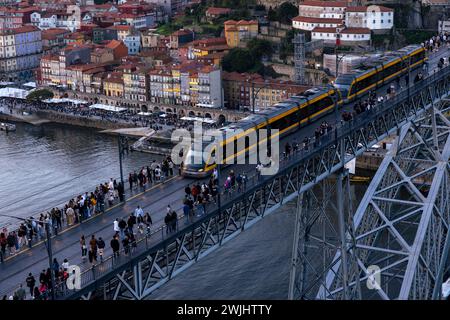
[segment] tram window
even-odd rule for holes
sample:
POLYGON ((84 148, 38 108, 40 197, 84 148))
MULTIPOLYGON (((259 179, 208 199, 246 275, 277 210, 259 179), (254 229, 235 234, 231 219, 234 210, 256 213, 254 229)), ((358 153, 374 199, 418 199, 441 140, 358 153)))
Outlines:
POLYGON ((288 127, 289 125, 289 119, 288 121, 289 116, 287 116, 279 119, 271 124, 271 128, 274 129, 282 130, 288 127))
POLYGON ((411 59, 411 65, 423 59, 425 55, 423 51, 422 51, 418 53, 413 55, 410 59, 411 59))

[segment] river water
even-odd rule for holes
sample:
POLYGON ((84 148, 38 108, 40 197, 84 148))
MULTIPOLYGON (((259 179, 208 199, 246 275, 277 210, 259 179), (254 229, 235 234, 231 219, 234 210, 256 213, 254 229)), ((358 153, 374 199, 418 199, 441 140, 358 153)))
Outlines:
MULTIPOLYGON (((97 130, 79 127, 55 124, 45 124, 41 126, 36 126, 18 123, 16 132, 6 133, 0 131, 0 214, 11 215, 24 218, 37 214, 59 204, 63 204, 72 197, 84 192, 93 190, 99 183, 108 181, 110 178, 119 179, 120 175, 117 138, 106 134, 99 134, 97 130)), ((133 152, 124 158, 124 176, 127 177, 129 172, 138 169, 143 165, 149 164, 151 159, 157 159, 157 156, 133 152)), ((11 224, 16 225, 16 220, 0 217, 0 227, 11 224)))
MULTIPOLYGON (((295 200, 284 206, 277 212, 267 216, 257 223, 180 274, 149 296, 148 299, 207 300, 227 299, 234 300, 250 300, 254 299, 263 300, 268 299, 273 300, 287 299, 295 222, 295 200)), ((367 185, 355 184, 351 188, 354 209, 356 209, 359 202, 367 188, 367 185)))

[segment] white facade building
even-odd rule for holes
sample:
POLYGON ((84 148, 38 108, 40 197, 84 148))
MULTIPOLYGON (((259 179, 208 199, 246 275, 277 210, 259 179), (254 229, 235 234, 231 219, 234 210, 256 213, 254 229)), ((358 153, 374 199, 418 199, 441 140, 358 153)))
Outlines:
POLYGON ((299 5, 299 16, 308 17, 312 17, 319 18, 323 14, 329 15, 328 18, 344 19, 345 10, 348 5, 347 1, 305 1, 299 5))
POLYGON ((308 31, 312 31, 313 29, 317 27, 328 28, 335 28, 343 24, 343 20, 339 19, 321 18, 307 17, 303 17, 299 16, 292 19, 293 26, 296 30, 297 29, 308 31))
POLYGON ((299 16, 292 19, 293 28, 311 32, 315 27, 326 28, 335 28, 342 25, 348 28, 361 28, 368 29, 376 33, 383 33, 391 29, 394 25, 394 10, 383 6, 372 5, 368 6, 350 6, 344 1, 304 1, 299 7, 299 16))
MULTIPOLYGON (((371 31, 367 28, 346 28, 340 31, 340 37, 342 45, 348 45, 366 43, 370 42, 371 38, 371 31)), ((336 28, 325 28, 317 27, 312 30, 311 36, 312 40, 324 40, 324 42, 332 43, 336 43, 337 33, 336 28)))
POLYGON ((346 13, 345 18, 345 22, 346 26, 350 27, 363 28, 368 28, 375 31, 385 30, 389 30, 393 27, 394 23, 394 10, 392 9, 381 6, 372 5, 367 7, 348 7, 346 13))

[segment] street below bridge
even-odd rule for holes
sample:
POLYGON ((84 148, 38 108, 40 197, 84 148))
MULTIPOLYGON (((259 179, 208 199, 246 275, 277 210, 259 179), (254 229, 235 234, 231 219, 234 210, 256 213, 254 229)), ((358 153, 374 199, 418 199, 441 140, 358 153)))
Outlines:
MULTIPOLYGON (((113 220, 121 217, 126 218, 135 210, 138 205, 142 207, 144 212, 149 212, 153 221, 152 232, 163 227, 166 208, 169 204, 179 215, 179 228, 184 227, 184 220, 182 216, 182 202, 186 185, 198 180, 176 176, 169 179, 162 184, 156 185, 142 193, 138 193, 128 199, 126 203, 112 208, 101 215, 96 216, 80 225, 66 230, 52 239, 53 256, 60 263, 67 258, 70 265, 79 265, 83 271, 92 266, 88 261, 83 262, 81 256, 81 247, 79 241, 82 234, 88 239, 93 235, 97 238, 102 237, 106 244, 104 256, 108 258, 112 253, 109 243, 114 234, 113 227, 113 220)), ((48 259, 46 247, 43 243, 28 250, 24 251, 10 258, 0 265, 0 295, 11 295, 20 283, 24 283, 25 279, 30 272, 38 279, 39 273, 48 268, 48 259)), ((335 128, 336 114, 332 112, 319 120, 304 127, 280 141, 280 154, 284 150, 284 146, 288 141, 292 144, 294 137, 299 144, 306 137, 312 137, 318 126, 325 121, 335 128)), ((235 165, 223 168, 221 175, 223 181, 231 169, 237 174, 245 172, 250 176, 255 175, 255 164, 235 165)), ((448 56, 448 49, 444 48, 438 52, 433 54, 430 58, 430 71, 435 69, 439 60, 443 56, 448 56)), ((165 237, 165 230, 161 230, 151 236, 152 243, 165 237)), ((341 113, 345 111, 349 112, 353 111, 353 103, 341 109, 339 115, 339 123, 341 113)), ((377 93, 381 95, 385 95, 387 87, 382 87, 377 93)), ((412 75, 411 80, 415 77, 416 70, 412 75)), ((223 186, 222 180, 219 185, 223 186)))

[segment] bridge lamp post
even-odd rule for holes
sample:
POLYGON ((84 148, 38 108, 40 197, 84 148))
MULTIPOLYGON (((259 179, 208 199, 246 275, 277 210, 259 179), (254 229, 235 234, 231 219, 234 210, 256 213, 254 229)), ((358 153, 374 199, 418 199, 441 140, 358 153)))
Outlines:
MULTIPOLYGON (((47 252, 49 260, 49 265, 51 277, 51 299, 55 301, 55 291, 54 293, 55 277, 54 272, 52 269, 53 255, 51 241, 50 229, 50 225, 49 222, 45 222, 43 221, 41 222, 45 224, 46 234, 46 244, 47 252)), ((18 217, 2 214, 0 214, 0 216, 10 218, 16 219, 24 222, 28 222, 29 219, 26 219, 18 217)))
MULTIPOLYGON (((124 182, 123 171, 123 162, 122 160, 124 155, 125 149, 126 148, 128 148, 127 143, 127 141, 125 141, 125 137, 123 137, 120 133, 118 136, 119 158, 120 172, 120 174, 122 188, 125 188, 124 182)), ((123 196, 125 196, 124 193, 123 196)))

